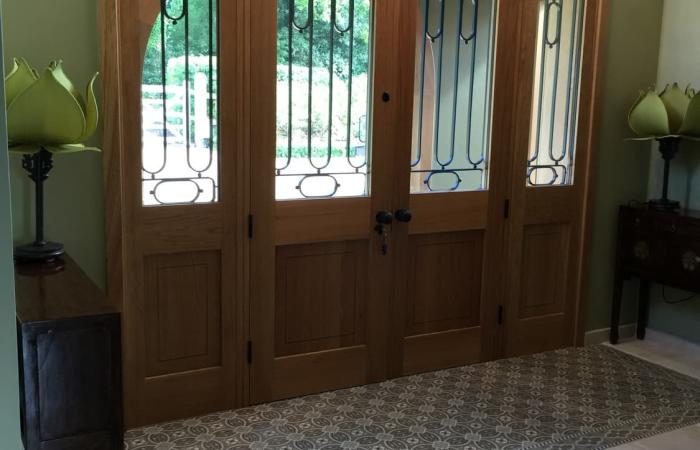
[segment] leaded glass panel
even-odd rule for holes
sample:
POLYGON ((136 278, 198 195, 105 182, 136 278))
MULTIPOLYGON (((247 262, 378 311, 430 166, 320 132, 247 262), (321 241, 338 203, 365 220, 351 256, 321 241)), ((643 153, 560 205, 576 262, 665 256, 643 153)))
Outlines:
POLYGON ((411 166, 411 193, 455 191, 470 191, 486 189, 488 182, 489 148, 490 140, 492 71, 494 43, 495 0, 415 0, 419 9, 417 45, 413 143, 411 166))
POLYGON ((161 11, 156 20, 146 47, 142 81, 142 174, 143 204, 148 206, 172 204, 207 203, 218 201, 219 169, 218 136, 217 59, 218 35, 217 0, 161 0, 161 11))
POLYGON ((278 0, 277 106, 276 195, 277 200, 309 198, 324 198, 368 195, 370 154, 368 134, 372 2, 368 0, 278 0))
POLYGON ((579 94, 585 0, 541 0, 538 31, 538 48, 536 57, 533 117, 527 165, 526 182, 528 186, 573 185, 579 94))

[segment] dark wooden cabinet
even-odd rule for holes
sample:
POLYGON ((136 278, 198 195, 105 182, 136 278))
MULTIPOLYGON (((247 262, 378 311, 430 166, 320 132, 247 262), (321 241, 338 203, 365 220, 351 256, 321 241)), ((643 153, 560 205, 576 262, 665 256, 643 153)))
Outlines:
POLYGON ((620 207, 619 215, 616 266, 611 323, 610 341, 614 344, 619 340, 618 330, 622 297, 623 281, 636 276, 640 281, 640 291, 637 336, 640 340, 644 338, 649 312, 649 288, 651 282, 700 293, 700 211, 685 210, 677 213, 650 210, 646 205, 620 207))
POLYGON ((22 265, 16 267, 16 291, 21 390, 21 421, 23 441, 27 450, 122 450, 123 444, 122 415, 120 317, 118 311, 106 302, 105 297, 69 257, 50 265, 22 265))

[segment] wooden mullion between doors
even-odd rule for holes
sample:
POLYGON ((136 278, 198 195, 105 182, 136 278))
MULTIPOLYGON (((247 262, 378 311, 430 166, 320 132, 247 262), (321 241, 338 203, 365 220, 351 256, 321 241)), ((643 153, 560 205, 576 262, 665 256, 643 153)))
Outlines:
POLYGON ((221 356, 228 368, 227 375, 233 387, 228 394, 227 405, 242 406, 248 403, 245 393, 248 380, 246 357, 246 343, 248 335, 247 305, 248 276, 248 260, 247 217, 249 209, 249 159, 247 152, 249 145, 249 122, 247 89, 249 77, 248 51, 249 41, 249 23, 247 11, 249 0, 219 1, 219 115, 219 135, 221 161, 220 186, 220 202, 223 208, 222 215, 222 291, 223 323, 231 325, 222 329, 223 348, 228 349, 228 353, 221 356), (230 22, 234 27, 221 26, 230 22))
POLYGON ((276 85, 277 15, 276 0, 252 0, 249 6, 250 22, 249 34, 254 27, 256 38, 249 41, 250 62, 249 67, 249 113, 250 132, 250 211, 254 218, 253 237, 250 246, 250 293, 249 297, 250 313, 250 334, 254 347, 253 363, 250 367, 249 402, 253 404, 271 397, 270 387, 273 370, 275 328, 273 320, 266 320, 263 313, 274 310, 275 274, 270 268, 275 266, 275 180, 274 176, 276 136, 276 104, 275 99, 276 85))
MULTIPOLYGON (((392 200, 393 210, 411 207, 410 185, 411 181, 411 156, 413 133, 414 90, 416 73, 415 66, 418 10, 416 1, 399 1, 395 5, 397 39, 394 52, 395 62, 398 71, 395 82, 396 88, 394 99, 398 108, 395 127, 392 131, 393 150, 392 155, 394 167, 392 191, 392 200)), ((396 221, 392 228, 390 255, 392 259, 393 284, 390 290, 391 300, 388 327, 388 378, 403 376, 406 302, 408 296, 409 274, 406 267, 410 257, 409 244, 409 225, 396 221)))
MULTIPOLYGON (((509 271, 514 269, 509 265, 509 246, 512 216, 506 218, 504 212, 506 202, 512 204, 516 199, 511 198, 512 184, 521 178, 513 163, 519 141, 515 131, 518 123, 526 123, 520 113, 527 111, 532 94, 530 89, 519 89, 518 80, 522 77, 533 77, 527 65, 530 60, 523 55, 523 47, 523 17, 525 3, 538 0, 500 0, 497 7, 496 45, 493 88, 493 104, 490 169, 489 174, 489 202, 484 252, 484 292, 482 300, 481 321, 484 334, 482 341, 482 359, 491 360, 501 356, 503 343, 503 326, 499 325, 499 309, 506 306, 508 295, 509 271)), ((524 117, 529 120, 529 111, 524 117)))
POLYGON ((507 195, 510 200, 509 217, 506 224, 506 237, 504 243, 505 286, 501 302, 505 308, 503 315, 503 324, 500 328, 498 357, 506 356, 506 349, 511 323, 517 321, 517 305, 521 291, 522 253, 527 199, 526 174, 532 116, 532 107, 534 95, 535 72, 533 68, 536 63, 537 41, 540 0, 518 0, 518 16, 516 56, 513 60, 514 78, 512 82, 511 94, 515 100, 512 107, 513 118, 510 128, 512 135, 510 156, 511 180, 507 195))
MULTIPOLYGON (((371 206, 369 213, 369 224, 375 224, 375 214, 379 211, 393 211, 394 203, 395 149, 399 123, 400 93, 397 86, 399 74, 399 63, 396 49, 398 45, 399 19, 398 13, 400 0, 375 0, 374 5, 374 24, 371 99, 372 103, 371 118, 371 206), (390 99, 387 103, 382 98, 385 92, 389 94, 390 99)), ((368 279, 367 330, 367 343, 369 351, 368 379, 371 383, 389 378, 389 369, 395 356, 389 352, 390 308, 393 282, 394 250, 397 246, 393 236, 390 239, 389 253, 383 256, 380 250, 381 242, 379 233, 370 232, 368 265, 372 270, 368 279)))

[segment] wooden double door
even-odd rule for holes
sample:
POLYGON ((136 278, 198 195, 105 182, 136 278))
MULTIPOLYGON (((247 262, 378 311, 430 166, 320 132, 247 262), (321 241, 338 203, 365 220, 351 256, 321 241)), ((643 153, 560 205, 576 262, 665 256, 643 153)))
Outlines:
POLYGON ((107 99, 109 154, 108 180, 111 216, 110 293, 123 303, 126 425, 136 425, 380 381, 385 379, 573 345, 581 340, 579 313, 590 164, 602 3, 594 0, 243 0, 220 2, 205 0, 122 0, 105 9, 105 22, 119 25, 105 32, 107 99), (144 64, 127 64, 130 55, 144 64))

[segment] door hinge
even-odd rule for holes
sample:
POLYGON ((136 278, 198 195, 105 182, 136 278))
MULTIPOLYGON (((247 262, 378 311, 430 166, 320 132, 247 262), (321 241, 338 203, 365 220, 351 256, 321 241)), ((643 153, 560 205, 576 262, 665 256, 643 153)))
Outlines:
POLYGON ((253 358, 253 352, 252 341, 248 341, 247 344, 247 362, 248 364, 252 364, 253 358))
POLYGON ((507 219, 509 218, 510 214, 510 199, 505 199, 504 204, 504 218, 507 219))
POLYGON ((497 321, 498 325, 502 325, 503 321, 504 308, 503 305, 499 305, 498 308, 498 316, 497 321))
POLYGON ((252 213, 251 215, 250 213, 248 216, 248 235, 249 239, 252 239, 253 237, 254 222, 252 213))

